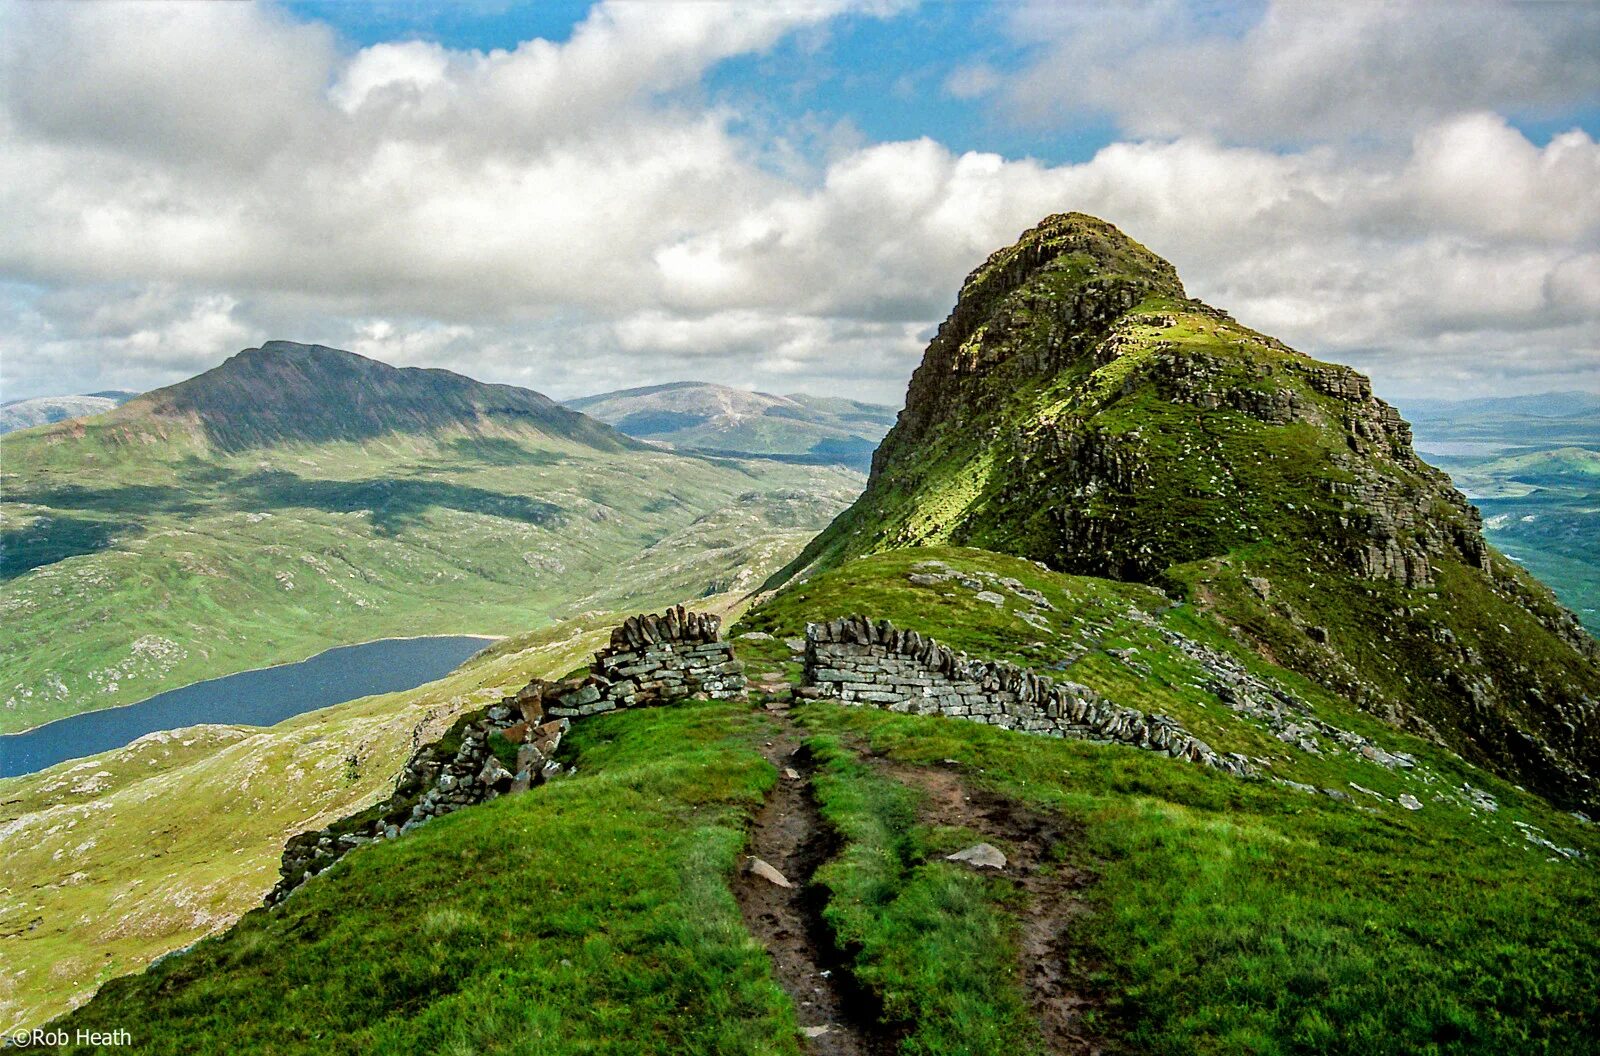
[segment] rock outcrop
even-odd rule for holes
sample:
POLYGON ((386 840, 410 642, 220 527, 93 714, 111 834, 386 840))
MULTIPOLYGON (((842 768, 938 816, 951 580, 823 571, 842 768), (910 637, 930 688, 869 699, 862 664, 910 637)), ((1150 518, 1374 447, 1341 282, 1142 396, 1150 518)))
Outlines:
POLYGON ((1396 725, 1443 742, 1467 757, 1569 806, 1600 806, 1600 647, 1540 583, 1485 543, 1478 513, 1445 475, 1416 457, 1409 427, 1357 371, 1308 357, 1187 295, 1173 267, 1108 224, 1081 214, 1051 216, 973 271, 909 385, 905 408, 875 457, 869 485, 859 499, 777 579, 872 552, 924 543, 967 545, 1022 556, 1066 572, 1156 583, 1209 609, 1251 645, 1396 725))

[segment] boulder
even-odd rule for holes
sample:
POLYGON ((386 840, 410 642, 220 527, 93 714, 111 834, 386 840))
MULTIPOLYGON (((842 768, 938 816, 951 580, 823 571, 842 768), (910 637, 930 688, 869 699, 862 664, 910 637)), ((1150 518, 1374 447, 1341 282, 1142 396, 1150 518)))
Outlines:
POLYGON ((478 781, 483 785, 492 788, 503 781, 510 782, 514 776, 500 761, 496 756, 490 755, 478 775, 478 781))
POLYGON ((979 843, 947 856, 946 860, 960 862, 979 868, 1004 869, 1007 864, 1006 856, 998 849, 987 843, 979 843))

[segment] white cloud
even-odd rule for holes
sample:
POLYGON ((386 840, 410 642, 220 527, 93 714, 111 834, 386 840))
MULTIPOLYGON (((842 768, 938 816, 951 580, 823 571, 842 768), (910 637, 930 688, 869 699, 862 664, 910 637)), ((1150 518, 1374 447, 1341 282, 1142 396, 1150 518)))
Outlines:
MULTIPOLYGON (((563 45, 540 41, 484 54, 411 41, 338 54, 327 34, 260 7, 31 7, 4 14, 0 109, 0 275, 10 280, 0 319, 5 388, 18 392, 169 382, 270 337, 324 342, 401 364, 434 364, 564 395, 691 376, 789 391, 808 387, 897 403, 929 329, 948 311, 964 274, 1046 214, 1075 208, 1105 216, 1178 265, 1192 291, 1317 355, 1356 357, 1385 383, 1411 385, 1455 375, 1463 387, 1503 386, 1509 363, 1525 389, 1600 367, 1592 334, 1600 309, 1600 146, 1580 130, 1537 144, 1489 110, 1436 116, 1381 152, 1328 143, 1285 152, 1198 136, 1112 144, 1083 164, 1053 166, 981 152, 956 153, 930 138, 867 144, 846 127, 802 119, 792 129, 748 122, 732 103, 705 104, 697 89, 710 66, 826 21, 845 5, 601 4, 563 45), (58 101, 38 85, 52 62, 73 79, 58 101), (95 100, 136 98, 138 114, 95 100), (795 144, 825 142, 825 159, 795 144), (121 55, 110 40, 138 42, 121 55)), ((1162 20, 1153 8, 1117 23, 1137 54, 1162 20)), ((1201 41, 1197 78, 1212 48, 1252 48, 1250 36, 1201 41)), ((1141 96, 1154 114, 1169 101, 1160 85, 1141 96)), ((1050 14, 1084 26, 1083 8, 1050 14)))
POLYGON ((1484 109, 1538 113, 1563 112, 1600 96, 1600 7, 1585 3, 1519 4, 1469 0, 1463 3, 1269 3, 1258 19, 1250 8, 1157 0, 1114 9, 1082 4, 1033 4, 1017 8, 1009 26, 1016 40, 1035 49, 1034 59, 1007 85, 1008 104, 1022 117, 1047 124, 1091 112, 1108 113, 1134 136, 1171 137, 1204 133, 1239 142, 1313 142, 1321 139, 1409 133, 1459 112, 1484 109))

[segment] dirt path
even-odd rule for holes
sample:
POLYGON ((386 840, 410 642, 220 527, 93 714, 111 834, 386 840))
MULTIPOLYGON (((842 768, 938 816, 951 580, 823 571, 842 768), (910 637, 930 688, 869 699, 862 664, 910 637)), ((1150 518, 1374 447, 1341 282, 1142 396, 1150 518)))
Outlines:
POLYGON ((831 836, 819 817, 811 792, 811 763, 799 749, 800 740, 786 714, 774 712, 775 735, 763 752, 779 771, 778 785, 755 820, 749 853, 776 868, 793 886, 786 889, 748 871, 741 871, 733 888, 750 932, 769 950, 780 983, 791 996, 810 1051, 818 1056, 886 1056, 893 1052, 892 1037, 878 1025, 878 1006, 871 997, 853 986, 851 976, 827 936, 820 917, 822 893, 808 884, 817 867, 832 854, 831 836))
POLYGON ((979 831, 1004 848, 1008 858, 1004 873, 1026 894, 1020 955, 1023 981, 1048 1052, 1068 1056, 1106 1056, 1123 1051, 1090 1029, 1083 1016, 1102 1005, 1068 969, 1073 962, 1070 931, 1073 922, 1089 910, 1082 893, 1092 881, 1090 874, 1059 861, 1054 849, 1073 835, 1063 825, 1003 797, 964 785, 956 771, 940 767, 915 767, 878 760, 891 777, 926 792, 922 820, 926 824, 965 827, 979 831))

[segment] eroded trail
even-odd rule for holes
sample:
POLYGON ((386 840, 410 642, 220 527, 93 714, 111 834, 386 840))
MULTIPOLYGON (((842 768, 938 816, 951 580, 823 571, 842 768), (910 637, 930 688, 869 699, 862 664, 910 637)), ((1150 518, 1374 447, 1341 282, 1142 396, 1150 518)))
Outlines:
POLYGON ((848 970, 826 934, 820 915, 823 893, 810 887, 810 878, 832 853, 832 838, 821 820, 811 794, 811 765, 786 714, 773 714, 776 731, 764 754, 779 770, 778 784, 755 821, 749 853, 774 867, 793 886, 785 888, 745 868, 733 888, 750 932, 767 947, 781 984, 791 997, 810 1052, 823 1056, 886 1056, 893 1051, 892 1039, 878 1024, 878 1007, 871 997, 854 987, 848 970))
POLYGON ((1025 895, 1020 955, 1023 982, 1048 1052, 1065 1056, 1106 1056, 1123 1051, 1092 1028, 1084 1015, 1102 1004, 1068 969, 1073 962, 1070 933, 1072 922, 1089 910, 1082 893, 1092 882, 1092 876, 1059 860, 1058 846, 1072 835, 1064 826, 1011 800, 979 788, 969 788, 955 771, 936 767, 914 767, 881 762, 894 779, 924 790, 923 823, 974 829, 1005 848, 1009 860, 1001 874, 1011 879, 1025 895))

